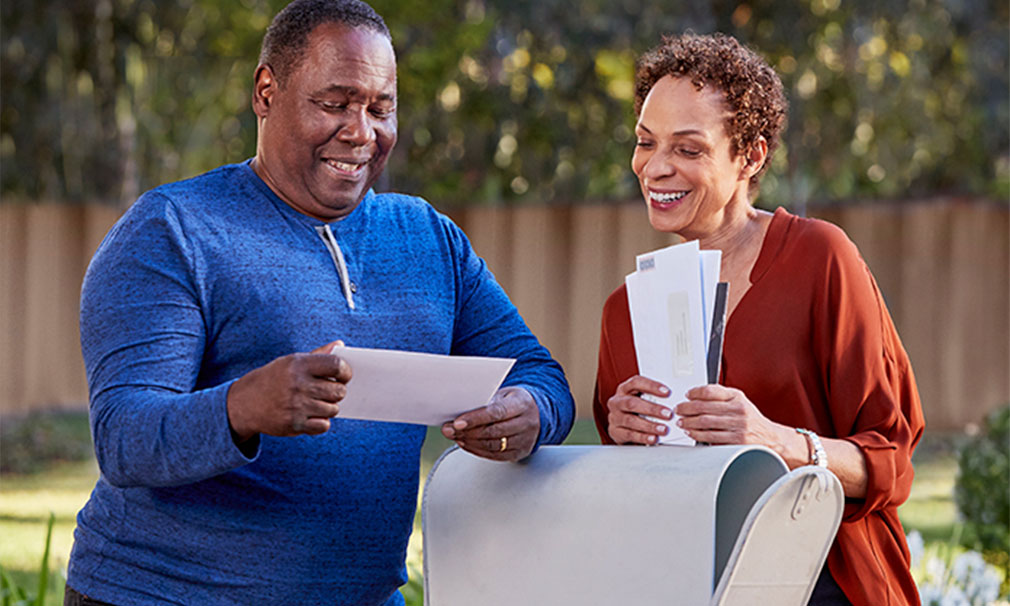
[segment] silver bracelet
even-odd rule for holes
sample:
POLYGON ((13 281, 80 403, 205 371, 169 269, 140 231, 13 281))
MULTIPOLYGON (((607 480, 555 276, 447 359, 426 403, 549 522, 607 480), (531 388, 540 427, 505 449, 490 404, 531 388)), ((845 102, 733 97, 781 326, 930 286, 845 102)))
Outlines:
POLYGON ((810 463, 819 466, 826 468, 828 467, 828 461, 826 452, 818 435, 812 431, 804 428, 795 428, 796 432, 805 436, 808 443, 810 454, 810 463))

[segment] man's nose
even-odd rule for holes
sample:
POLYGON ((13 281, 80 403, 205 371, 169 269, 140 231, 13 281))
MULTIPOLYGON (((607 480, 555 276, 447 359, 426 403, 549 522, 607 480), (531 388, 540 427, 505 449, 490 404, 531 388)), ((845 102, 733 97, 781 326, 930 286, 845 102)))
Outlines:
POLYGON ((336 135, 339 140, 343 141, 355 146, 363 146, 372 143, 376 138, 374 126, 370 115, 364 106, 360 106, 356 108, 349 108, 345 115, 347 119, 341 127, 337 131, 336 135))

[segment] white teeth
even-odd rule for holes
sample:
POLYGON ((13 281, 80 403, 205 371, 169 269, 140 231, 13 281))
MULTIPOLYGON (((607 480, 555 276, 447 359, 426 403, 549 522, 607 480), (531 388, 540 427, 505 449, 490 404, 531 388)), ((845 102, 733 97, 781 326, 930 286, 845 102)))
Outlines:
POLYGON ((670 193, 666 193, 650 192, 650 198, 658 202, 665 203, 675 201, 680 199, 687 195, 688 192, 670 193))
POLYGON ((358 170, 361 166, 361 164, 353 164, 332 160, 328 160, 329 164, 342 171, 347 172, 354 172, 358 170))

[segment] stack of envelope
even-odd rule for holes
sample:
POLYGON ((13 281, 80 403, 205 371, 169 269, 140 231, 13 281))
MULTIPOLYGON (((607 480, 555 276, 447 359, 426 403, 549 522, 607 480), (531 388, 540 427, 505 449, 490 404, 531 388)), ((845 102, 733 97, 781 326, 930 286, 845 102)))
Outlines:
MULTIPOLYGON (((693 387, 717 382, 728 284, 719 282, 721 251, 701 251, 696 240, 637 255, 636 271, 625 277, 639 374, 665 384, 672 392, 665 399, 648 395, 642 397, 672 408, 685 399, 685 393, 693 387)), ((670 430, 659 442, 666 444, 694 445, 694 441, 675 425, 675 416, 669 421, 653 419, 669 426, 670 430)))

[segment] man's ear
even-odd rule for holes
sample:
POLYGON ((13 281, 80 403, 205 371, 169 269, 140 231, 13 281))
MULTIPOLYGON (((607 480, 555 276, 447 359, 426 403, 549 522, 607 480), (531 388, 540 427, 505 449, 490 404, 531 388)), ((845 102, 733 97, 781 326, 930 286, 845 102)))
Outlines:
POLYGON ((260 64, 257 68, 254 75, 254 86, 252 96, 252 107, 255 113, 258 117, 263 118, 269 113, 270 105, 279 85, 271 67, 266 64, 260 64))
POLYGON ((766 162, 768 153, 768 144, 766 140, 763 136, 759 136, 750 146, 744 155, 745 162, 740 177, 744 179, 748 180, 759 172, 766 162))

